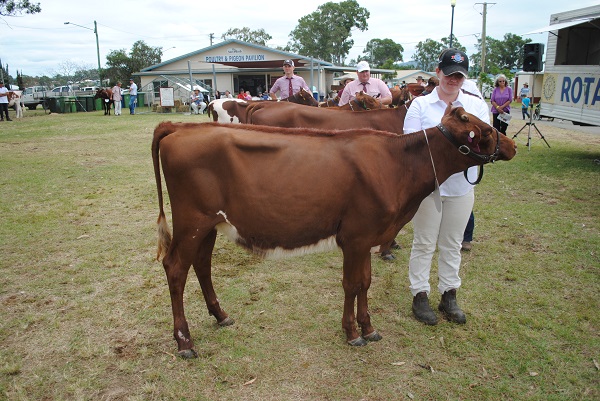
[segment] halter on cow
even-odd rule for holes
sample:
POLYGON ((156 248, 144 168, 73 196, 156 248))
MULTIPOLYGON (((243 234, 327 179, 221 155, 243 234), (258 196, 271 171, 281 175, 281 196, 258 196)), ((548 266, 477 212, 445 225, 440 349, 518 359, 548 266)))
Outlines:
POLYGON ((98 98, 102 99, 102 103, 104 112, 104 115, 110 115, 110 113, 111 107, 114 102, 112 98, 112 91, 111 89, 103 88, 99 88, 96 93, 94 97, 94 99, 98 99, 98 98))
MULTIPOLYGON (((193 264, 209 312, 222 327, 234 322, 221 307, 213 287, 211 276, 211 257, 218 230, 236 243, 262 256, 279 256, 312 252, 338 247, 343 253, 343 283, 344 295, 342 325, 348 344, 355 346, 382 339, 371 323, 368 308, 368 292, 371 282, 371 248, 390 241, 402 227, 412 219, 422 200, 451 175, 480 163, 458 151, 437 127, 407 135, 371 130, 331 131, 210 123, 201 124, 163 122, 154 131, 152 153, 159 205, 157 259, 162 257, 170 292, 174 326, 172 331, 181 357, 188 358, 197 357, 184 312, 183 295, 189 268, 193 264), (170 198, 174 231, 172 236, 165 218, 160 163, 170 198), (391 185, 380 186, 380 177, 391 179, 391 185)), ((462 109, 449 107, 441 123, 456 143, 484 156, 483 160, 510 160, 516 153, 515 142, 503 135, 494 135, 493 128, 462 109)))

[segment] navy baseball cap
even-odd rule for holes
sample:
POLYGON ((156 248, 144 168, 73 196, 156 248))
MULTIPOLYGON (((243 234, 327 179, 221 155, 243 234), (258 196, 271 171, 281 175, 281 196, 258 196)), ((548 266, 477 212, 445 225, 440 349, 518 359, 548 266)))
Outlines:
POLYGON ((468 73, 469 63, 467 55, 463 52, 456 49, 449 48, 445 50, 440 54, 438 66, 445 76, 447 76, 458 72, 462 74, 463 76, 468 77, 468 73))

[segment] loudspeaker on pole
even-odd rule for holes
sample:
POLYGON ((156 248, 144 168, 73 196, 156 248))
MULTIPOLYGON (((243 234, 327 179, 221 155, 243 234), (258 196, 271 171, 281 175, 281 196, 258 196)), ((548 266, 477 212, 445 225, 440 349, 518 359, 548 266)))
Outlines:
POLYGON ((540 43, 528 43, 524 45, 523 71, 530 72, 538 72, 542 71, 543 67, 542 58, 544 51, 544 44, 540 43))

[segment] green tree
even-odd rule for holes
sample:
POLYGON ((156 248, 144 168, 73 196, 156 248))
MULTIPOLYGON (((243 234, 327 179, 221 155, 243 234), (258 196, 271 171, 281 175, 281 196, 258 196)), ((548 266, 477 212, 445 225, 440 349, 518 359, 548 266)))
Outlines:
POLYGON ((522 67, 524 55, 523 49, 525 44, 531 42, 531 39, 524 39, 520 36, 507 32, 502 40, 493 40, 488 44, 487 60, 502 69, 514 70, 522 67))
POLYGON ((334 63, 341 64, 348 54, 355 42, 350 38, 352 29, 364 31, 368 28, 367 20, 370 15, 368 10, 360 6, 356 0, 347 0, 339 3, 328 2, 318 7, 316 11, 299 19, 298 24, 289 35, 291 39, 286 47, 287 51, 292 51, 296 53, 334 63))
POLYGON ((268 41, 272 39, 272 36, 270 35, 262 28, 254 31, 247 27, 241 28, 231 28, 220 37, 224 40, 231 39, 235 39, 246 42, 266 46, 268 41))
MULTIPOLYGON (((449 48, 449 36, 441 39, 440 43, 431 39, 427 39, 423 42, 417 44, 415 53, 413 56, 413 60, 417 62, 420 69, 431 72, 435 70, 438 64, 439 56, 443 50, 449 48)), ((466 53, 466 49, 457 39, 453 34, 452 48, 459 50, 466 53)), ((470 66, 473 66, 471 59, 470 62, 470 66)))
POLYGON ((419 68, 425 71, 434 71, 437 66, 439 56, 443 49, 447 47, 440 42, 435 41, 431 39, 427 39, 418 43, 415 48, 415 52, 413 56, 413 60, 417 62, 419 68))
MULTIPOLYGON (((453 37, 452 44, 452 48, 459 50, 466 53, 466 48, 461 44, 460 43, 454 34, 451 36, 453 37)), ((449 36, 441 39, 441 43, 443 44, 443 48, 449 48, 449 36)))
POLYGON ((23 89, 24 91, 25 87, 23 79, 22 72, 22 70, 20 74, 18 70, 17 73, 17 84, 22 91, 23 89))
POLYGON ((41 8, 39 3, 33 3, 28 0, 0 0, 0 15, 5 16, 15 16, 22 13, 29 14, 35 14, 41 12, 41 8))
POLYGON ((118 81, 127 82, 133 73, 137 72, 144 68, 161 62, 162 52, 162 47, 151 47, 141 40, 134 43, 128 55, 126 49, 114 50, 107 55, 107 67, 105 70, 105 78, 108 78, 111 85, 118 81))
POLYGON ((388 65, 403 61, 403 57, 402 53, 404 50, 401 44, 396 43, 390 39, 372 39, 367 44, 363 52, 366 55, 362 58, 368 61, 373 66, 377 68, 383 68, 384 64, 388 65))

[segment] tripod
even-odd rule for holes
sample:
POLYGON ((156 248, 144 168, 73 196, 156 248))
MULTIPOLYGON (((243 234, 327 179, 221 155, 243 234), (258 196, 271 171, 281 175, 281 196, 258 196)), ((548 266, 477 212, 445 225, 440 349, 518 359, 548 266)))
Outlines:
POLYGON ((526 124, 511 138, 515 139, 521 131, 528 127, 528 136, 527 145, 529 152, 531 149, 531 127, 533 126, 541 138, 546 144, 550 149, 550 146, 543 135, 532 120, 533 120, 534 110, 533 104, 535 84, 536 78, 536 72, 534 72, 533 77, 534 77, 532 87, 532 110, 529 114, 529 122, 524 123, 526 124))

